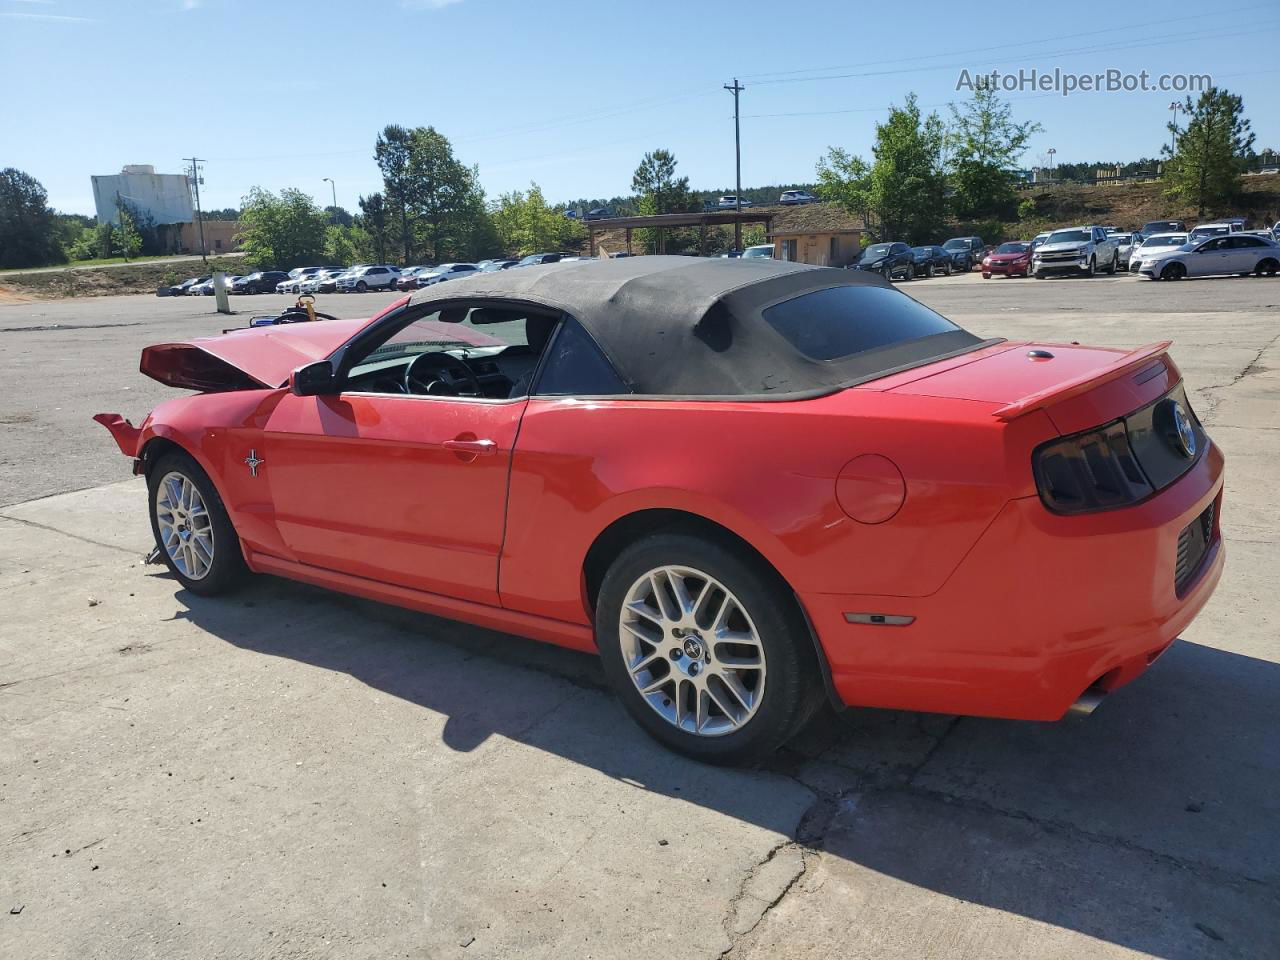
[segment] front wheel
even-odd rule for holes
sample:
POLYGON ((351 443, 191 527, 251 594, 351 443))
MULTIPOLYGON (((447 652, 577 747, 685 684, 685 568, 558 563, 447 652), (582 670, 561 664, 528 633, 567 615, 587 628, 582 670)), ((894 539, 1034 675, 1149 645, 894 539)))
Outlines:
POLYGON ((357 282, 355 286, 356 291, 362 293, 366 292, 368 288, 367 283, 362 280, 357 282))
POLYGON ((1084 276, 1089 277, 1093 277, 1096 272, 1096 261, 1094 257, 1090 257, 1087 268, 1085 268, 1083 272, 1084 276))
POLYGON ((1167 265, 1161 270, 1160 276, 1161 280, 1174 281, 1185 279, 1187 273, 1185 266, 1179 262, 1174 262, 1167 265))
POLYGON ((952 265, 948 262, 945 266, 945 275, 949 277, 952 275, 953 271, 952 265))
POLYGON ((915 278, 915 270, 913 264, 908 264, 904 273, 904 279, 909 282, 915 278))
POLYGON ((710 540, 684 532, 654 534, 629 546, 612 564, 601 587, 595 620, 597 641, 609 682, 630 714, 646 732, 673 750, 707 763, 738 763, 767 756, 780 747, 810 716, 821 690, 807 628, 790 592, 770 568, 710 540))
POLYGON ((238 537, 216 490, 205 471, 185 452, 172 452, 161 457, 148 474, 148 487, 151 525, 162 559, 184 588, 201 595, 214 595, 235 587, 246 571, 238 537))

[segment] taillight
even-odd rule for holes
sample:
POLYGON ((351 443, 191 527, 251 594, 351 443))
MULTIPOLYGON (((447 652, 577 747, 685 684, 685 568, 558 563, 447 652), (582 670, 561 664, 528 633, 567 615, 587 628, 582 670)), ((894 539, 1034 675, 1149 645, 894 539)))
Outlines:
POLYGON ((1033 469, 1041 499, 1051 511, 1062 514, 1078 514, 1130 505, 1153 493, 1154 489, 1136 459, 1130 446, 1124 422, 1117 421, 1104 427, 1050 442, 1039 447, 1033 455, 1033 469))

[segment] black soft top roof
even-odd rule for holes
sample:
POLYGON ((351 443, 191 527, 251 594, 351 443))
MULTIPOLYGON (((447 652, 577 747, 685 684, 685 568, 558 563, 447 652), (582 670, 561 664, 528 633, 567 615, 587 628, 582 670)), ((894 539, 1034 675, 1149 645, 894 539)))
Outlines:
POLYGON ((472 275, 417 290, 409 300, 410 308, 445 304, 458 298, 512 300, 568 313, 590 333, 633 393, 705 397, 808 395, 823 393, 903 367, 915 365, 976 347, 981 339, 961 330, 832 361, 814 360, 803 355, 760 316, 764 308, 806 293, 837 287, 892 287, 879 274, 763 259, 711 259, 670 256, 649 256, 604 260, 564 262, 472 275))

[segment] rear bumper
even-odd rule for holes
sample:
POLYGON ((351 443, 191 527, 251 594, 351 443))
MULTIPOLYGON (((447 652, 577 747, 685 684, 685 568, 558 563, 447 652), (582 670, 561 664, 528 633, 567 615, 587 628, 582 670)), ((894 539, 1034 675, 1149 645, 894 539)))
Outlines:
POLYGON ((1073 517, 1053 515, 1035 497, 1009 501, 942 588, 925 598, 810 593, 800 596, 826 653, 836 691, 846 704, 1044 721, 1059 719, 1087 688, 1111 691, 1135 679, 1161 655, 1202 609, 1219 581, 1225 560, 1219 523, 1224 458, 1212 445, 1190 471, 1155 497, 1127 509, 1073 517), (1214 507, 1213 529, 1203 559, 1180 593, 1174 586, 1179 534, 1208 507, 1214 507), (902 624, 848 622, 848 614, 880 614, 912 620, 902 624))

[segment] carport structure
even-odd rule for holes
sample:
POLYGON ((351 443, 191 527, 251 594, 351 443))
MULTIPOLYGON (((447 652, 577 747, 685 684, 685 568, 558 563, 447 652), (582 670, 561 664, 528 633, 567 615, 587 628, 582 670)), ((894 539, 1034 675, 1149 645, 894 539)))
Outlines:
POLYGON ((699 254, 705 256, 706 252, 707 230, 708 226, 734 225, 735 249, 741 250, 741 232, 743 224, 763 223, 767 234, 771 231, 772 222, 775 212, 748 210, 725 210, 595 219, 586 222, 590 238, 590 252, 593 257, 597 254, 597 235, 610 231, 623 230, 625 234, 626 252, 632 254, 632 230, 645 228, 657 230, 657 254, 665 253, 665 230, 673 228, 699 227, 699 254))

